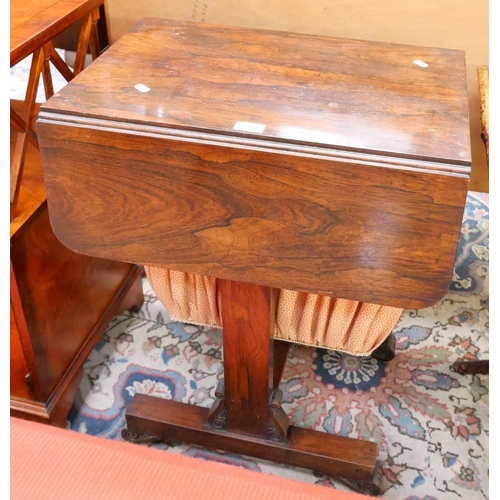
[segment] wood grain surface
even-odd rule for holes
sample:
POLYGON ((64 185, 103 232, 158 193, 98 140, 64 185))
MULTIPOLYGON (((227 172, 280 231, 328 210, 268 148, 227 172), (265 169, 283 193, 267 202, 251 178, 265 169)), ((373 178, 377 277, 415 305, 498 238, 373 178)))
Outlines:
POLYGON ((126 413, 127 428, 138 435, 154 436, 166 441, 182 441, 203 447, 241 454, 316 471, 332 477, 345 477, 369 483, 373 477, 377 455, 377 447, 376 443, 293 426, 290 427, 287 441, 281 443, 210 428, 206 425, 209 409, 172 400, 167 400, 143 394, 135 394, 128 406, 126 413))
MULTIPOLYGON (((30 142, 17 203, 11 209, 10 240, 10 305, 11 309, 10 334, 10 414, 63 426, 81 378, 81 368, 95 344, 100 338, 114 315, 132 307, 139 307, 143 300, 140 268, 125 263, 92 258, 71 251, 61 244, 52 231, 48 215, 45 188, 39 153, 30 142)), ((16 131, 11 129, 11 155, 14 150, 16 131)), ((17 103, 11 103, 11 109, 17 110, 17 103)))
POLYGON ((141 21, 117 42, 87 71, 47 104, 45 108, 75 114, 201 131, 218 131, 226 134, 245 136, 250 134, 232 129, 240 121, 265 125, 264 133, 251 135, 297 143, 304 143, 350 150, 382 153, 400 157, 435 159, 467 165, 470 161, 470 145, 465 70, 465 55, 463 51, 381 43, 156 19, 149 18, 141 21), (134 87, 140 83, 150 89, 144 93, 134 87))
POLYGON ((40 393, 34 354, 29 341, 29 330, 22 309, 22 305, 18 299, 19 295, 19 290, 11 262, 10 267, 10 287, 11 291, 10 310, 10 395, 25 399, 31 399, 35 393, 40 393), (28 384, 27 375, 30 379, 28 384))
POLYGON ((10 0, 10 66, 13 66, 29 55, 36 49, 41 47, 69 27, 83 16, 103 4, 103 0, 10 0))
POLYGON ((467 186, 467 178, 290 154, 279 151, 243 150, 221 145, 206 144, 42 123, 38 126, 52 226, 64 245, 81 253, 270 286, 334 295, 338 297, 403 307, 424 307, 442 298, 451 279, 467 186))
POLYGON ((268 433, 269 415, 269 406, 272 383, 273 365, 271 361, 273 357, 273 339, 275 311, 274 291, 270 288, 231 281, 221 280, 220 285, 222 304, 231 304, 231 306, 222 308, 224 377, 224 405, 226 413, 226 429, 233 432, 251 434, 266 438, 268 433))
POLYGON ((30 330, 30 340, 39 368, 40 385, 44 388, 44 397, 48 396, 73 359, 68 353, 77 354, 84 343, 113 299, 118 289, 130 271, 130 267, 120 262, 107 262, 71 252, 58 241, 51 230, 48 214, 46 208, 15 243, 11 252, 11 259, 19 290, 19 299, 22 304, 25 318, 30 330))
POLYGON ((42 107, 38 129, 52 225, 63 244, 81 253, 280 288, 286 288, 399 307, 428 307, 443 297, 451 279, 470 170, 469 132, 463 52, 156 20, 145 19, 42 107), (267 125, 262 133, 233 131, 233 124, 239 120, 267 125), (140 82, 151 90, 142 92, 133 87, 140 82), (412 62, 418 59, 429 65, 425 69, 412 62))
MULTIPOLYGON (((23 179, 20 183, 18 197, 15 205, 10 208, 10 237, 15 239, 16 232, 26 230, 26 224, 35 212, 46 200, 46 195, 42 169, 40 162, 40 154, 37 148, 30 142, 27 147, 25 162, 25 167, 23 170, 23 179)), ((10 155, 11 163, 16 147, 16 143, 18 139, 18 132, 11 127, 10 136, 10 155)), ((23 103, 11 100, 11 109, 17 112, 24 118, 21 107, 23 103)))

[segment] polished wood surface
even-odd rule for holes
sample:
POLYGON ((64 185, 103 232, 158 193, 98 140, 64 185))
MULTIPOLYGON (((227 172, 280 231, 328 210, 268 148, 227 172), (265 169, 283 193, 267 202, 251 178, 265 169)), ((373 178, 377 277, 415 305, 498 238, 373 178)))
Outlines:
POLYGON ((244 454, 290 465, 308 468, 339 478, 353 488, 368 493, 380 493, 379 486, 373 482, 378 447, 375 443, 308 430, 290 426, 289 420, 281 405, 282 391, 273 385, 283 366, 283 347, 278 347, 278 356, 274 356, 272 335, 275 313, 275 289, 246 283, 220 280, 220 298, 222 306, 224 379, 219 384, 215 392, 215 402, 210 410, 170 400, 166 401, 150 396, 135 395, 126 412, 126 427, 121 433, 125 440, 140 443, 163 441, 172 444, 179 440, 229 452, 244 454), (278 371, 272 367, 276 358, 278 371))
POLYGON ((11 31, 10 35, 11 45, 11 67, 28 56, 32 56, 31 66, 24 103, 24 120, 16 110, 11 107, 10 114, 11 123, 19 132, 11 159, 10 180, 10 203, 12 208, 17 202, 27 149, 28 141, 38 147, 37 138, 32 126, 36 108, 35 102, 40 78, 42 76, 46 99, 51 98, 54 92, 50 67, 51 61, 68 82, 83 70, 86 55, 90 43, 93 60, 100 54, 96 25, 99 18, 99 7, 104 1, 88 0, 61 0, 57 1, 49 0, 21 2, 20 0, 11 0, 11 31), (51 42, 54 37, 73 25, 77 21, 81 21, 74 68, 70 69, 55 50, 51 42))
POLYGON ((39 125, 53 228, 63 243, 77 252, 269 286, 306 291, 406 308, 428 307, 443 298, 451 278, 469 177, 469 135, 463 52, 185 23, 146 19, 109 49, 85 72, 42 107, 39 125), (234 131, 234 123, 241 121, 266 125, 263 133, 234 131), (134 87, 139 83, 150 89, 144 93, 134 87), (422 68, 412 61, 424 61, 429 67, 422 68))
POLYGON ((304 35, 154 19, 144 19, 109 49, 106 56, 61 95, 50 102, 50 109, 68 113, 187 130, 205 131, 316 145, 341 150, 370 152, 407 158, 429 159, 467 165, 470 161, 470 144, 465 79, 465 54, 458 51, 304 35), (261 133, 235 132, 234 125, 239 121, 263 124, 266 129, 261 133), (142 83, 151 90, 143 93, 134 87, 142 83), (419 60, 429 66, 422 68, 413 62, 419 60))
POLYGON ((11 291, 10 310, 10 393, 24 399, 28 400, 33 397, 34 383, 38 384, 38 380, 33 381, 32 373, 36 374, 34 357, 30 342, 28 329, 24 315, 22 311, 22 306, 18 300, 12 300, 12 297, 16 298, 19 292, 11 262, 10 267, 10 287, 11 291))
MULTIPOLYGON (((44 66, 44 57, 43 50, 40 48, 34 51, 29 75, 25 100, 25 119, 24 124, 20 128, 20 132, 14 148, 14 153, 11 158, 10 179, 10 202, 11 206, 16 203, 20 185, 24 163, 28 145, 32 136, 32 131, 31 124, 35 116, 35 103, 40 75, 44 66)), ((22 123, 22 119, 19 115, 15 115, 16 117, 15 123, 22 123)), ((11 107, 11 116, 15 113, 11 107)))
POLYGON ((225 428, 229 431, 258 434, 262 437, 267 437, 269 421, 269 404, 272 386, 272 370, 270 370, 270 358, 272 353, 275 311, 275 304, 273 291, 267 287, 223 280, 220 284, 221 299, 223 304, 231 303, 232 307, 222 309, 223 336, 223 356, 225 373, 224 382, 226 421, 225 428))
POLYGON ((104 0, 10 0, 10 63, 11 67, 29 55, 36 49, 41 47, 92 10, 102 5, 104 0))
POLYGON ((127 426, 140 436, 142 432, 165 441, 184 441, 209 448, 222 449, 228 452, 242 454, 313 470, 332 476, 347 476, 367 483, 372 480, 375 464, 377 447, 375 443, 328 434, 323 432, 307 430, 299 427, 290 427, 287 441, 282 443, 256 438, 251 438, 242 434, 206 428, 208 409, 161 398, 149 397, 143 394, 135 394, 127 410, 127 426))
POLYGON ((275 389, 279 388, 279 384, 280 384, 288 356, 288 354, 291 344, 285 341, 277 339, 274 339, 273 352, 274 357, 273 362, 273 388, 275 389))
MULTIPOLYGON (((24 101, 10 101, 11 144, 10 215, 10 261, 11 269, 10 308, 11 312, 10 353, 10 414, 63 426, 81 379, 83 363, 114 315, 126 309, 139 307, 143 300, 141 274, 137 266, 84 256, 68 250, 54 235, 48 218, 45 187, 38 148, 36 125, 39 106, 35 101, 39 80, 42 75, 47 98, 53 94, 49 65, 51 61, 69 81, 83 69, 83 61, 98 18, 98 7, 103 1, 42 0, 24 2, 11 0, 11 66, 33 53, 29 80, 24 101), (70 70, 56 52, 49 40, 79 19, 83 19, 75 68, 70 70)), ((93 55, 97 57, 99 50, 94 39, 93 55)))
MULTIPOLYGON (((142 301, 142 285, 140 268, 129 264, 107 261, 77 254, 69 250, 58 241, 51 228, 48 215, 45 190, 39 152, 32 144, 28 144, 24 173, 16 205, 11 208, 10 241, 11 278, 10 291, 11 326, 10 337, 10 380, 11 414, 63 426, 81 378, 83 363, 115 314, 140 305, 142 301)), ((16 142, 16 131, 11 129, 11 156, 16 142)))
POLYGON ((211 410, 136 394, 127 410, 124 438, 138 442, 185 440, 196 444, 310 468, 355 482, 364 492, 374 492, 376 445, 290 426, 281 405, 281 391, 272 389, 276 379, 271 333, 274 317, 273 288, 287 288, 400 307, 426 307, 441 299, 449 287, 467 191, 470 163, 463 52, 402 46, 160 20, 145 19, 42 107, 38 127, 51 222, 59 239, 69 248, 84 254, 220 277, 224 354, 224 380, 215 391, 216 401, 211 410))
POLYGON ((44 388, 43 397, 47 397, 67 368, 71 358, 60 354, 66 352, 78 353, 89 332, 94 328, 103 312, 103 304, 109 304, 130 271, 130 267, 120 262, 109 262, 104 270, 102 261, 71 252, 58 241, 51 230, 48 213, 44 210, 13 247, 11 258, 19 288, 23 291, 20 297, 27 322, 30 326, 31 344, 37 359, 44 359, 43 368, 40 372, 40 383, 44 388), (60 340, 63 332, 67 332, 63 344, 60 340))
POLYGON ((249 147, 238 149, 220 143, 216 145, 67 125, 45 113, 39 124, 46 184, 54 231, 64 244, 75 251, 104 258, 111 258, 211 276, 400 307, 427 307, 440 300, 447 291, 452 274, 467 187, 467 176, 433 174, 306 155, 285 154, 249 147))
POLYGON ((222 310, 224 379, 219 384, 215 392, 215 402, 210 410, 170 400, 165 400, 145 395, 135 395, 126 411, 126 427, 121 434, 125 440, 140 443, 163 441, 172 444, 180 440, 214 449, 253 456, 294 466, 309 468, 338 478, 353 488, 370 494, 380 494, 379 486, 373 482, 376 463, 377 447, 375 443, 290 426, 289 420, 281 405, 282 390, 273 387, 273 378, 282 370, 284 349, 278 346, 277 373, 273 369, 274 360, 272 332, 274 328, 275 306, 275 290, 257 285, 221 280, 220 285, 222 310))
MULTIPOLYGON (((37 148, 33 144, 29 144, 27 148, 25 157, 26 167, 23 173, 23 181, 21 181, 17 202, 10 210, 10 238, 15 238, 16 233, 23 230, 25 225, 46 200, 45 184, 43 178, 43 173, 40 162, 40 154, 37 148)), ((11 110, 13 110, 24 118, 23 102, 11 100, 10 103, 11 110)), ((10 141, 10 149, 11 163, 17 141, 17 131, 11 128, 10 141)), ((35 110, 35 119, 38 114, 39 104, 37 104, 35 110)))

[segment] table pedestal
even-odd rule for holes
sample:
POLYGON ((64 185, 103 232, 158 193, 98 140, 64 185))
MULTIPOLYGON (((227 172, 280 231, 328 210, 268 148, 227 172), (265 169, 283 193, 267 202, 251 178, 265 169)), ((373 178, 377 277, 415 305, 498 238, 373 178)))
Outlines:
POLYGON ((136 395, 126 414, 129 438, 180 440, 317 470, 339 478, 361 481, 364 491, 372 491, 377 445, 290 426, 272 382, 274 356, 271 335, 275 313, 272 287, 406 309, 430 308, 448 292, 470 176, 470 134, 464 51, 297 34, 145 17, 79 76, 78 84, 69 84, 43 107, 38 123, 52 225, 61 242, 79 253, 229 280, 221 283, 224 354, 224 387, 220 386, 212 410, 136 395))
POLYGON ((250 456, 314 470, 341 480, 357 490, 372 494, 379 494, 380 490, 373 482, 377 450, 376 443, 328 434, 289 425, 288 418, 281 406, 281 391, 273 386, 274 345, 271 336, 274 326, 275 309, 274 290, 268 287, 225 280, 221 280, 223 331, 224 382, 216 389, 216 400, 212 408, 208 409, 173 401, 140 394, 134 396, 126 412, 127 429, 122 432, 124 439, 135 442, 162 441, 170 442, 183 441, 202 446, 250 456))

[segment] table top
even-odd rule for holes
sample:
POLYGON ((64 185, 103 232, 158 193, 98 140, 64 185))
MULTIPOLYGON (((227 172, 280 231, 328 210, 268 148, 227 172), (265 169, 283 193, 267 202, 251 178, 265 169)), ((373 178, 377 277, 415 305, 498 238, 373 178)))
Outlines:
POLYGON ((104 0, 10 0, 10 66, 13 66, 29 55, 35 50, 51 40, 87 13, 104 3, 104 0))
POLYGON ((449 287, 469 180, 470 144, 463 52, 154 19, 143 20, 40 108, 38 131, 52 227, 62 243, 79 253, 227 279, 400 307, 427 307, 441 299, 449 287))
POLYGON ((206 132, 334 149, 468 166, 470 162, 469 125, 464 51, 364 41, 146 18, 120 39, 85 72, 51 100, 46 109, 72 114, 200 132, 206 132))

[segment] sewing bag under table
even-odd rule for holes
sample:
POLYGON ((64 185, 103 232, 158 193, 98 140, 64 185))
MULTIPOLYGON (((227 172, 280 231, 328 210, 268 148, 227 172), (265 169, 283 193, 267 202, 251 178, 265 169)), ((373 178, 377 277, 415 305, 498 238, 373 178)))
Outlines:
POLYGON ((222 304, 224 380, 217 390, 212 410, 137 394, 127 409, 127 438, 179 440, 290 464, 353 480, 370 492, 376 457, 376 444, 290 426, 280 403, 281 392, 273 385, 273 327, 276 290, 283 288, 402 308, 424 308, 440 300, 447 291, 452 274, 470 172, 470 147, 464 53, 460 51, 352 40, 149 18, 142 20, 61 91, 42 106, 38 127, 51 222, 58 238, 72 250, 88 255, 216 277, 222 304))

